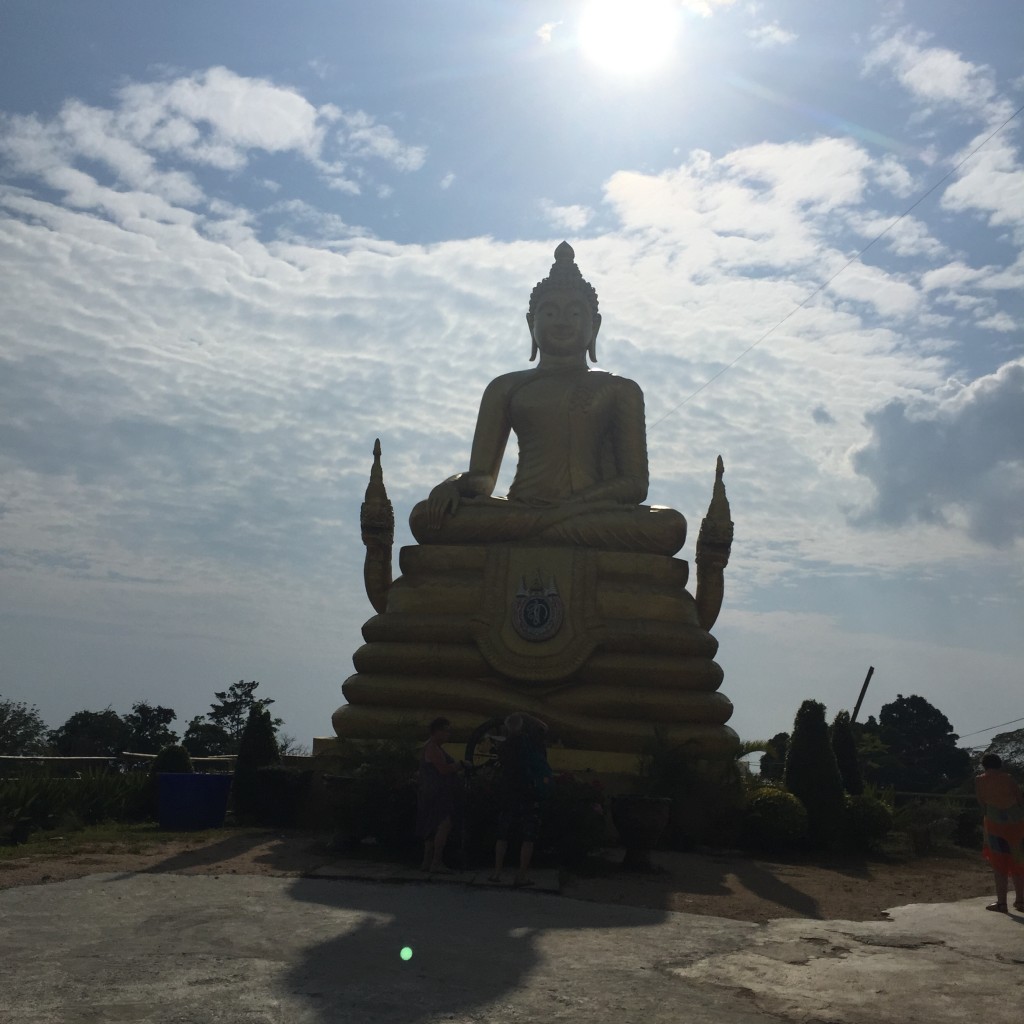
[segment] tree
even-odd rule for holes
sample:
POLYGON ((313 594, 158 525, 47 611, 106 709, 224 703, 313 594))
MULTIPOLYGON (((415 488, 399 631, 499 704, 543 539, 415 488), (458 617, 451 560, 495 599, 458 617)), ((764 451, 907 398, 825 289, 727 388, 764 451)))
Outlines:
MULTIPOLYGON (((229 753, 237 753, 243 731, 253 708, 264 710, 275 701, 270 698, 255 698, 255 691, 260 684, 256 680, 248 682, 241 680, 224 691, 215 692, 218 703, 212 704, 210 712, 206 716, 211 723, 223 729, 229 738, 229 753)), ((274 732, 283 724, 283 719, 271 717, 270 721, 274 732)))
POLYGON ((48 738, 59 756, 98 756, 115 757, 126 749, 131 730, 122 717, 109 707, 99 712, 85 710, 75 713, 61 726, 51 732, 48 738))
POLYGON ((258 816, 260 807, 260 789, 257 769, 280 762, 280 754, 275 737, 275 728, 268 710, 255 704, 251 708, 240 740, 233 787, 236 811, 244 818, 258 816))
POLYGON ((817 846, 828 846, 839 839, 843 826, 844 798, 842 782, 829 737, 824 705, 817 701, 805 700, 798 709, 786 758, 784 778, 786 788, 801 800, 808 812, 808 829, 811 842, 817 846))
POLYGON ((47 728, 37 708, 22 701, 17 701, 0 698, 0 755, 28 755, 45 753, 47 747, 47 728))
POLYGON ((1002 759, 1005 768, 1017 776, 1024 775, 1024 729, 1018 729, 1013 731, 1001 733, 992 737, 989 746, 983 753, 994 753, 1002 759))
POLYGON ((945 792, 963 782, 971 773, 970 754, 956 745, 959 739, 946 716, 922 697, 897 695, 896 700, 881 707, 878 720, 878 735, 888 751, 879 758, 873 782, 907 792, 945 792))
POLYGON ((764 779, 782 781, 788 745, 790 740, 790 734, 786 732, 781 732, 772 737, 768 742, 768 750, 760 759, 759 764, 760 774, 764 779))
POLYGON ((175 720, 177 714, 171 709, 143 701, 133 704, 131 712, 122 717, 130 732, 126 749, 136 753, 150 753, 155 754, 165 747, 178 744, 178 735, 169 728, 171 722, 175 720))
POLYGON ((849 713, 845 710, 837 713, 830 730, 831 747, 835 756, 843 787, 848 794, 856 796, 862 794, 864 787, 849 713))
POLYGON ((298 739, 290 734, 278 731, 276 737, 279 750, 282 755, 296 755, 309 756, 310 750, 308 746, 299 742, 298 739))
POLYGON ((220 726, 203 720, 202 716, 196 716, 189 722, 182 740, 182 744, 193 757, 204 757, 222 755, 230 753, 233 744, 230 735, 220 726))

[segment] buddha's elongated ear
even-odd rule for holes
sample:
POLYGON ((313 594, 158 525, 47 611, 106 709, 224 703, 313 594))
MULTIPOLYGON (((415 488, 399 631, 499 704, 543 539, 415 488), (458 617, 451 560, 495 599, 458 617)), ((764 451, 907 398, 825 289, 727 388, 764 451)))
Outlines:
POLYGON ((538 347, 533 333, 534 319, 530 313, 527 313, 526 318, 530 332, 531 338, 531 352, 529 360, 532 362, 536 360, 538 355, 538 347))
POLYGON ((587 350, 589 358, 592 363, 597 363, 597 337, 601 324, 601 316, 595 313, 594 320, 594 328, 590 343, 587 350))

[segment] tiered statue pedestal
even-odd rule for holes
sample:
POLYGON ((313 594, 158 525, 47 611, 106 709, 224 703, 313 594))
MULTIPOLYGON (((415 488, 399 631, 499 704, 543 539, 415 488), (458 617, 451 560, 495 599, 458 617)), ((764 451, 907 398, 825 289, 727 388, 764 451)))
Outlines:
POLYGON ((373 616, 363 627, 364 644, 354 655, 355 672, 342 686, 347 703, 332 716, 335 732, 344 739, 377 739, 425 732, 428 722, 439 715, 451 719, 456 738, 465 737, 487 718, 522 710, 547 722, 551 737, 569 750, 636 756, 657 732, 665 743, 690 745, 695 757, 717 758, 731 755, 739 740, 727 723, 733 706, 718 690, 723 674, 714 659, 718 642, 699 625, 694 599, 687 591, 688 563, 673 557, 578 548, 507 545, 419 545, 400 550, 401 576, 390 586, 385 613, 373 616))

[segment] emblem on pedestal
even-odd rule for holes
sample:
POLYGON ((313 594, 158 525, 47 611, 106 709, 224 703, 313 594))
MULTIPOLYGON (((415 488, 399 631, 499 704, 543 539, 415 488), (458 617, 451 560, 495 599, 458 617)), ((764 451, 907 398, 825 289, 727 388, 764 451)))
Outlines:
POLYGON ((531 585, 527 586, 525 577, 521 577, 520 585, 512 605, 511 614, 512 625, 518 635, 527 641, 542 642, 554 637, 562 626, 564 615, 564 606, 559 594, 554 577, 550 577, 545 585, 538 571, 531 585))

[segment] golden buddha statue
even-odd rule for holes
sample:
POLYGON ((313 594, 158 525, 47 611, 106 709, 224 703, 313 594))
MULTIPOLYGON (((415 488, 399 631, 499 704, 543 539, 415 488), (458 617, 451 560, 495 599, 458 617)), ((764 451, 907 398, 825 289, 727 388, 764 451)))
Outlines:
POLYGON ((516 542, 526 540, 556 544, 575 544, 607 550, 675 554, 685 542, 686 520, 672 508, 642 506, 649 490, 643 393, 635 382, 587 367, 587 356, 596 363, 596 343, 601 321, 595 289, 582 278, 571 247, 564 241, 556 250, 551 274, 533 289, 527 319, 533 341, 532 362, 540 353, 538 367, 505 374, 490 383, 481 400, 468 471, 444 480, 412 511, 411 529, 420 544, 516 542), (515 432, 520 450, 517 470, 507 498, 494 498, 493 493, 510 430, 515 432))
POLYGON ((559 244, 550 274, 533 289, 527 315, 537 367, 501 375, 489 384, 482 398, 467 470, 440 483, 412 511, 410 523, 417 545, 401 549, 401 578, 391 581, 393 514, 384 488, 379 441, 361 515, 367 593, 377 613, 362 629, 367 643, 353 656, 357 672, 342 685, 347 702, 333 716, 338 736, 378 739, 425 718, 444 714, 463 735, 486 718, 518 709, 542 717, 566 747, 602 752, 636 752, 651 737, 655 723, 669 741, 688 742, 705 756, 723 756, 735 749, 737 735, 725 725, 733 705, 717 691, 723 674, 713 659, 718 644, 708 632, 720 610, 732 533, 719 458, 712 503, 697 542, 697 600, 687 592, 688 564, 673 557, 686 540, 686 520, 675 509, 645 505, 649 479, 642 391, 634 381, 592 368, 601 321, 596 291, 582 277, 568 243, 559 244), (516 434, 520 460, 507 498, 493 495, 509 432, 516 434))

